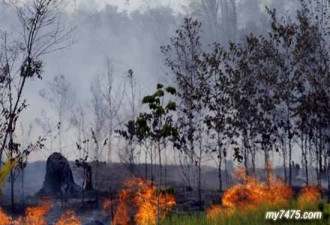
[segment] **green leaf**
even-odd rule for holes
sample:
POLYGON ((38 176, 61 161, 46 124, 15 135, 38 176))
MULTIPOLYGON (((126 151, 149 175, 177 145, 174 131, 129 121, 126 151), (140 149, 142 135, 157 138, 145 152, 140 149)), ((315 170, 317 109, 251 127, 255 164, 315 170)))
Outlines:
POLYGON ((149 108, 152 110, 156 110, 157 109, 157 105, 154 103, 149 103, 149 108))
POLYGON ((142 101, 143 104, 149 103, 153 103, 155 101, 155 97, 153 96, 145 96, 142 101))
POLYGON ((158 83, 157 86, 157 88, 158 90, 163 88, 164 86, 162 84, 158 83))
POLYGON ((171 101, 167 104, 166 109, 168 109, 170 111, 175 111, 176 109, 176 103, 175 102, 171 102, 171 101))
POLYGON ((171 127, 168 125, 164 125, 161 132, 161 136, 163 137, 167 137, 171 135, 171 127))
POLYGON ((172 87, 167 87, 166 90, 167 92, 173 95, 176 95, 176 89, 172 87))
POLYGON ((162 90, 158 90, 154 95, 154 96, 159 97, 163 97, 164 95, 164 91, 162 90))
POLYGON ((156 111, 156 115, 161 116, 159 115, 164 115, 165 113, 165 111, 163 107, 162 106, 158 106, 158 107, 156 111))
POLYGON ((144 127, 147 126, 147 121, 143 118, 139 118, 141 117, 137 118, 136 124, 140 127, 144 127))

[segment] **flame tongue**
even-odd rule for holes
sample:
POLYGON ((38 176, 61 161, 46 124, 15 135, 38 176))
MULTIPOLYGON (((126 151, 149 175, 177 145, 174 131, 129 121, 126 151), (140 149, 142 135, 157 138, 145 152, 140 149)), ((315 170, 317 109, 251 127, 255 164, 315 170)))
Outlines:
POLYGON ((48 200, 44 200, 40 206, 34 207, 28 207, 25 212, 25 217, 21 217, 17 220, 14 220, 12 217, 8 216, 0 209, 0 225, 23 225, 21 224, 28 225, 46 225, 47 223, 44 217, 49 211, 51 207, 51 202, 48 200))
MULTIPOLYGON (((169 212, 176 203, 173 196, 164 192, 160 193, 157 187, 149 181, 139 178, 135 178, 125 183, 125 188, 118 194, 116 211, 113 220, 113 224, 118 224, 125 225, 129 224, 134 220, 138 224, 144 225, 145 224, 156 224, 157 220, 157 214, 159 214, 160 219, 163 220, 168 212, 169 212)), ((110 201, 106 201, 103 205, 104 209, 109 209, 112 203, 110 201)))
POLYGON ((277 178, 270 172, 269 174, 268 183, 260 181, 254 177, 246 175, 246 171, 243 169, 238 169, 235 175, 238 179, 243 180, 244 184, 239 184, 234 186, 226 191, 223 196, 222 199, 223 206, 231 208, 238 208, 242 209, 249 208, 255 208, 262 204, 268 204, 277 205, 285 203, 293 196, 293 192, 291 188, 281 180, 277 178))
POLYGON ((52 205, 50 201, 49 200, 45 200, 41 205, 42 206, 34 207, 28 207, 26 210, 26 215, 24 219, 24 223, 30 225, 46 225, 47 223, 44 217, 49 211, 52 205))
POLYGON ((289 185, 285 184, 282 180, 275 177, 271 169, 270 165, 267 165, 267 171, 268 177, 267 182, 263 182, 259 180, 253 176, 248 176, 244 168, 238 168, 233 175, 236 179, 240 180, 242 184, 237 184, 230 188, 223 194, 222 201, 222 206, 213 206, 207 210, 207 217, 212 220, 214 220, 218 217, 223 215, 226 216, 230 215, 236 210, 254 210, 260 207, 260 205, 265 205, 278 206, 287 203, 287 201, 293 197, 293 192, 289 185))
POLYGON ((74 212, 69 210, 64 213, 60 219, 55 225, 81 225, 81 220, 75 216, 74 212))
POLYGON ((314 203, 321 199, 322 191, 320 188, 311 186, 307 186, 302 189, 298 198, 298 202, 301 207, 303 207, 309 204, 314 203))
POLYGON ((0 225, 7 225, 12 223, 12 218, 6 215, 0 207, 0 225))
MULTIPOLYGON (((44 200, 40 206, 34 207, 28 207, 25 212, 25 216, 24 217, 20 217, 16 220, 15 220, 11 217, 6 215, 0 207, 0 225, 23 225, 21 224, 28 225, 47 225, 47 220, 46 222, 45 215, 48 213, 52 206, 51 201, 47 200, 44 200)), ((60 219, 55 225, 81 225, 81 220, 76 217, 72 211, 67 211, 60 219)))

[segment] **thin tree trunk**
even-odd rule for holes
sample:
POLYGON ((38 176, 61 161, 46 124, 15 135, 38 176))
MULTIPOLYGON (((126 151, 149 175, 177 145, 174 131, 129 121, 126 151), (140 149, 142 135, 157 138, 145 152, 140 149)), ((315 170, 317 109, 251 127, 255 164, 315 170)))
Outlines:
POLYGON ((199 149, 198 165, 198 195, 199 205, 199 209, 202 210, 202 195, 201 191, 202 193, 201 180, 201 166, 203 150, 202 147, 202 135, 200 134, 199 146, 200 150, 199 149))
POLYGON ((15 210, 14 195, 14 172, 12 168, 10 172, 11 186, 11 209, 13 213, 15 210))
POLYGON ((147 181, 148 177, 148 154, 146 149, 145 154, 145 178, 147 181))
POLYGON ((288 131, 289 140, 287 141, 289 141, 288 146, 289 144, 289 185, 292 186, 292 142, 291 138, 292 140, 290 129, 288 131))
MULTIPOLYGON (((160 143, 158 143, 158 147, 159 163, 159 185, 158 183, 159 189, 162 187, 162 175, 163 177, 162 171, 162 167, 161 152, 161 148, 160 143)), ((157 225, 161 224, 160 223, 160 190, 158 190, 157 197, 157 225)))
POLYGON ((218 168, 219 184, 219 188, 221 193, 223 191, 223 187, 222 174, 221 168, 222 166, 222 159, 221 152, 219 152, 219 163, 218 168))
POLYGON ((22 190, 22 203, 24 209, 25 207, 25 192, 24 181, 25 183, 24 176, 25 168, 23 168, 22 171, 22 178, 21 182, 22 182, 21 186, 22 190))
POLYGON ((202 210, 202 192, 201 188, 202 190, 201 185, 201 158, 199 158, 198 167, 198 193, 199 205, 199 209, 202 210))
POLYGON ((282 137, 282 158, 283 162, 282 160, 283 165, 282 163, 283 167, 284 177, 286 183, 288 182, 287 173, 286 163, 286 159, 287 155, 286 156, 287 151, 285 142, 282 137))
POLYGON ((302 129, 301 138, 301 142, 302 158, 304 163, 303 163, 305 167, 306 184, 308 186, 309 186, 309 182, 308 169, 308 164, 307 153, 307 149, 306 142, 307 138, 304 138, 304 132, 302 129))
POLYGON ((328 189, 327 202, 330 203, 330 146, 328 146, 328 150, 327 155, 328 159, 327 170, 327 175, 328 189))
POLYGON ((218 169, 219 185, 220 192, 222 192, 223 188, 222 175, 221 166, 222 168, 222 151, 221 144, 220 135, 218 131, 217 133, 218 149, 218 161, 219 159, 218 169))
POLYGON ((322 180, 323 167, 322 158, 322 132, 320 127, 319 132, 319 170, 320 170, 319 181, 320 187, 322 184, 321 185, 322 180))

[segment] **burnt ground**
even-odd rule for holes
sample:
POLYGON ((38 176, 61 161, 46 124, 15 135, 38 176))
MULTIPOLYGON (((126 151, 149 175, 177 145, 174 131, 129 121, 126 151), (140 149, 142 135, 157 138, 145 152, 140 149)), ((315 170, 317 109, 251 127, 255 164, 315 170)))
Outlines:
MULTIPOLYGON (((65 202, 59 199, 53 201, 53 206, 47 217, 47 221, 51 224, 58 220, 63 212, 67 210, 72 210, 83 220, 84 224, 96 220, 98 220, 104 224, 109 224, 110 216, 110 212, 106 212, 102 211, 102 202, 111 196, 115 198, 117 192, 121 190, 123 181, 133 176, 126 165, 118 163, 114 163, 110 165, 103 164, 93 165, 93 169, 98 171, 97 176, 93 176, 94 184, 98 191, 89 193, 85 195, 84 201, 80 198, 70 199, 65 202)), ((5 211, 14 216, 23 215, 26 206, 34 206, 39 205, 41 199, 35 196, 42 186, 45 175, 45 170, 46 166, 45 162, 36 162, 28 165, 25 171, 24 178, 24 186, 22 182, 23 177, 19 176, 15 184, 16 206, 14 215, 11 213, 10 202, 10 188, 9 183, 6 184, 5 191, 6 195, 1 198, 1 206, 5 211)), ((166 167, 166 186, 174 189, 175 196, 177 204, 173 210, 176 213, 180 214, 195 213, 200 211, 198 200, 198 195, 196 190, 188 190, 179 171, 181 167, 172 165, 166 167)), ((203 169, 202 193, 203 205, 202 210, 213 204, 217 204, 221 203, 221 193, 218 189, 217 168, 205 167, 203 169)), ((78 185, 82 183, 82 171, 71 162, 71 167, 75 181, 78 185)), ((136 165, 134 172, 134 176, 145 176, 145 165, 136 165)), ((234 182, 230 177, 223 173, 225 183, 224 186, 228 187, 234 182)), ((293 188, 295 192, 299 191, 301 186, 296 178, 296 186, 293 188)), ((277 169, 275 174, 281 174, 281 170, 277 169)), ((157 166, 153 170, 157 173, 157 166)), ((158 176, 155 176, 156 181, 158 176)))
MULTIPOLYGON (((45 216, 50 225, 51 224, 55 223, 61 216, 65 211, 70 210, 74 211, 77 216, 83 221, 83 224, 88 224, 89 222, 98 221, 104 224, 110 224, 111 214, 110 210, 106 210, 106 211, 102 209, 102 202, 109 198, 110 193, 106 192, 98 192, 96 197, 96 193, 90 193, 90 195, 85 197, 84 202, 81 198, 69 199, 63 201, 60 199, 52 199, 52 207, 49 213, 45 216)), ((196 213, 200 211, 199 205, 198 203, 197 192, 193 191, 188 191, 182 188, 183 189, 176 189, 175 196, 177 204, 173 209, 173 213, 178 214, 188 214, 196 213)), ((39 206, 41 202, 41 199, 34 197, 27 197, 24 206, 21 202, 17 202, 16 204, 14 213, 12 213, 10 205, 4 204, 2 207, 7 214, 13 216, 15 219, 19 216, 24 215, 24 211, 27 206, 39 206)), ((205 206, 220 203, 220 193, 217 191, 208 190, 210 191, 203 190, 203 198, 205 201, 205 206)), ((115 196, 115 193, 112 194, 115 196)))

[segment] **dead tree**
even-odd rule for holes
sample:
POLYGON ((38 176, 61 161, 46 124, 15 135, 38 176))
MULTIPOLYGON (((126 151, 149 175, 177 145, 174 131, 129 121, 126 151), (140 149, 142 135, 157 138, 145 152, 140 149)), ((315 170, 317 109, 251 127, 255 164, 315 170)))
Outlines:
MULTIPOLYGON (((61 21, 58 16, 62 1, 58 0, 29 0, 21 6, 19 5, 12 5, 16 8, 21 27, 20 35, 22 39, 15 40, 16 46, 12 49, 16 49, 10 59, 8 56, 4 67, 3 82, 6 82, 5 86, 9 93, 4 101, 6 103, 1 105, 5 112, 6 124, 0 146, 0 159, 2 159, 4 151, 8 151, 11 137, 16 128, 16 123, 22 110, 27 106, 26 101, 23 96, 26 83, 32 78, 41 78, 43 64, 41 60, 42 56, 54 51, 65 48, 72 44, 71 40, 73 28, 67 29, 61 21), (11 90, 14 85, 16 90, 11 90), (18 74, 15 73, 19 67, 18 74), (21 62, 19 58, 23 59, 21 62)), ((9 56, 9 49, 5 46, 5 55, 9 56)))

